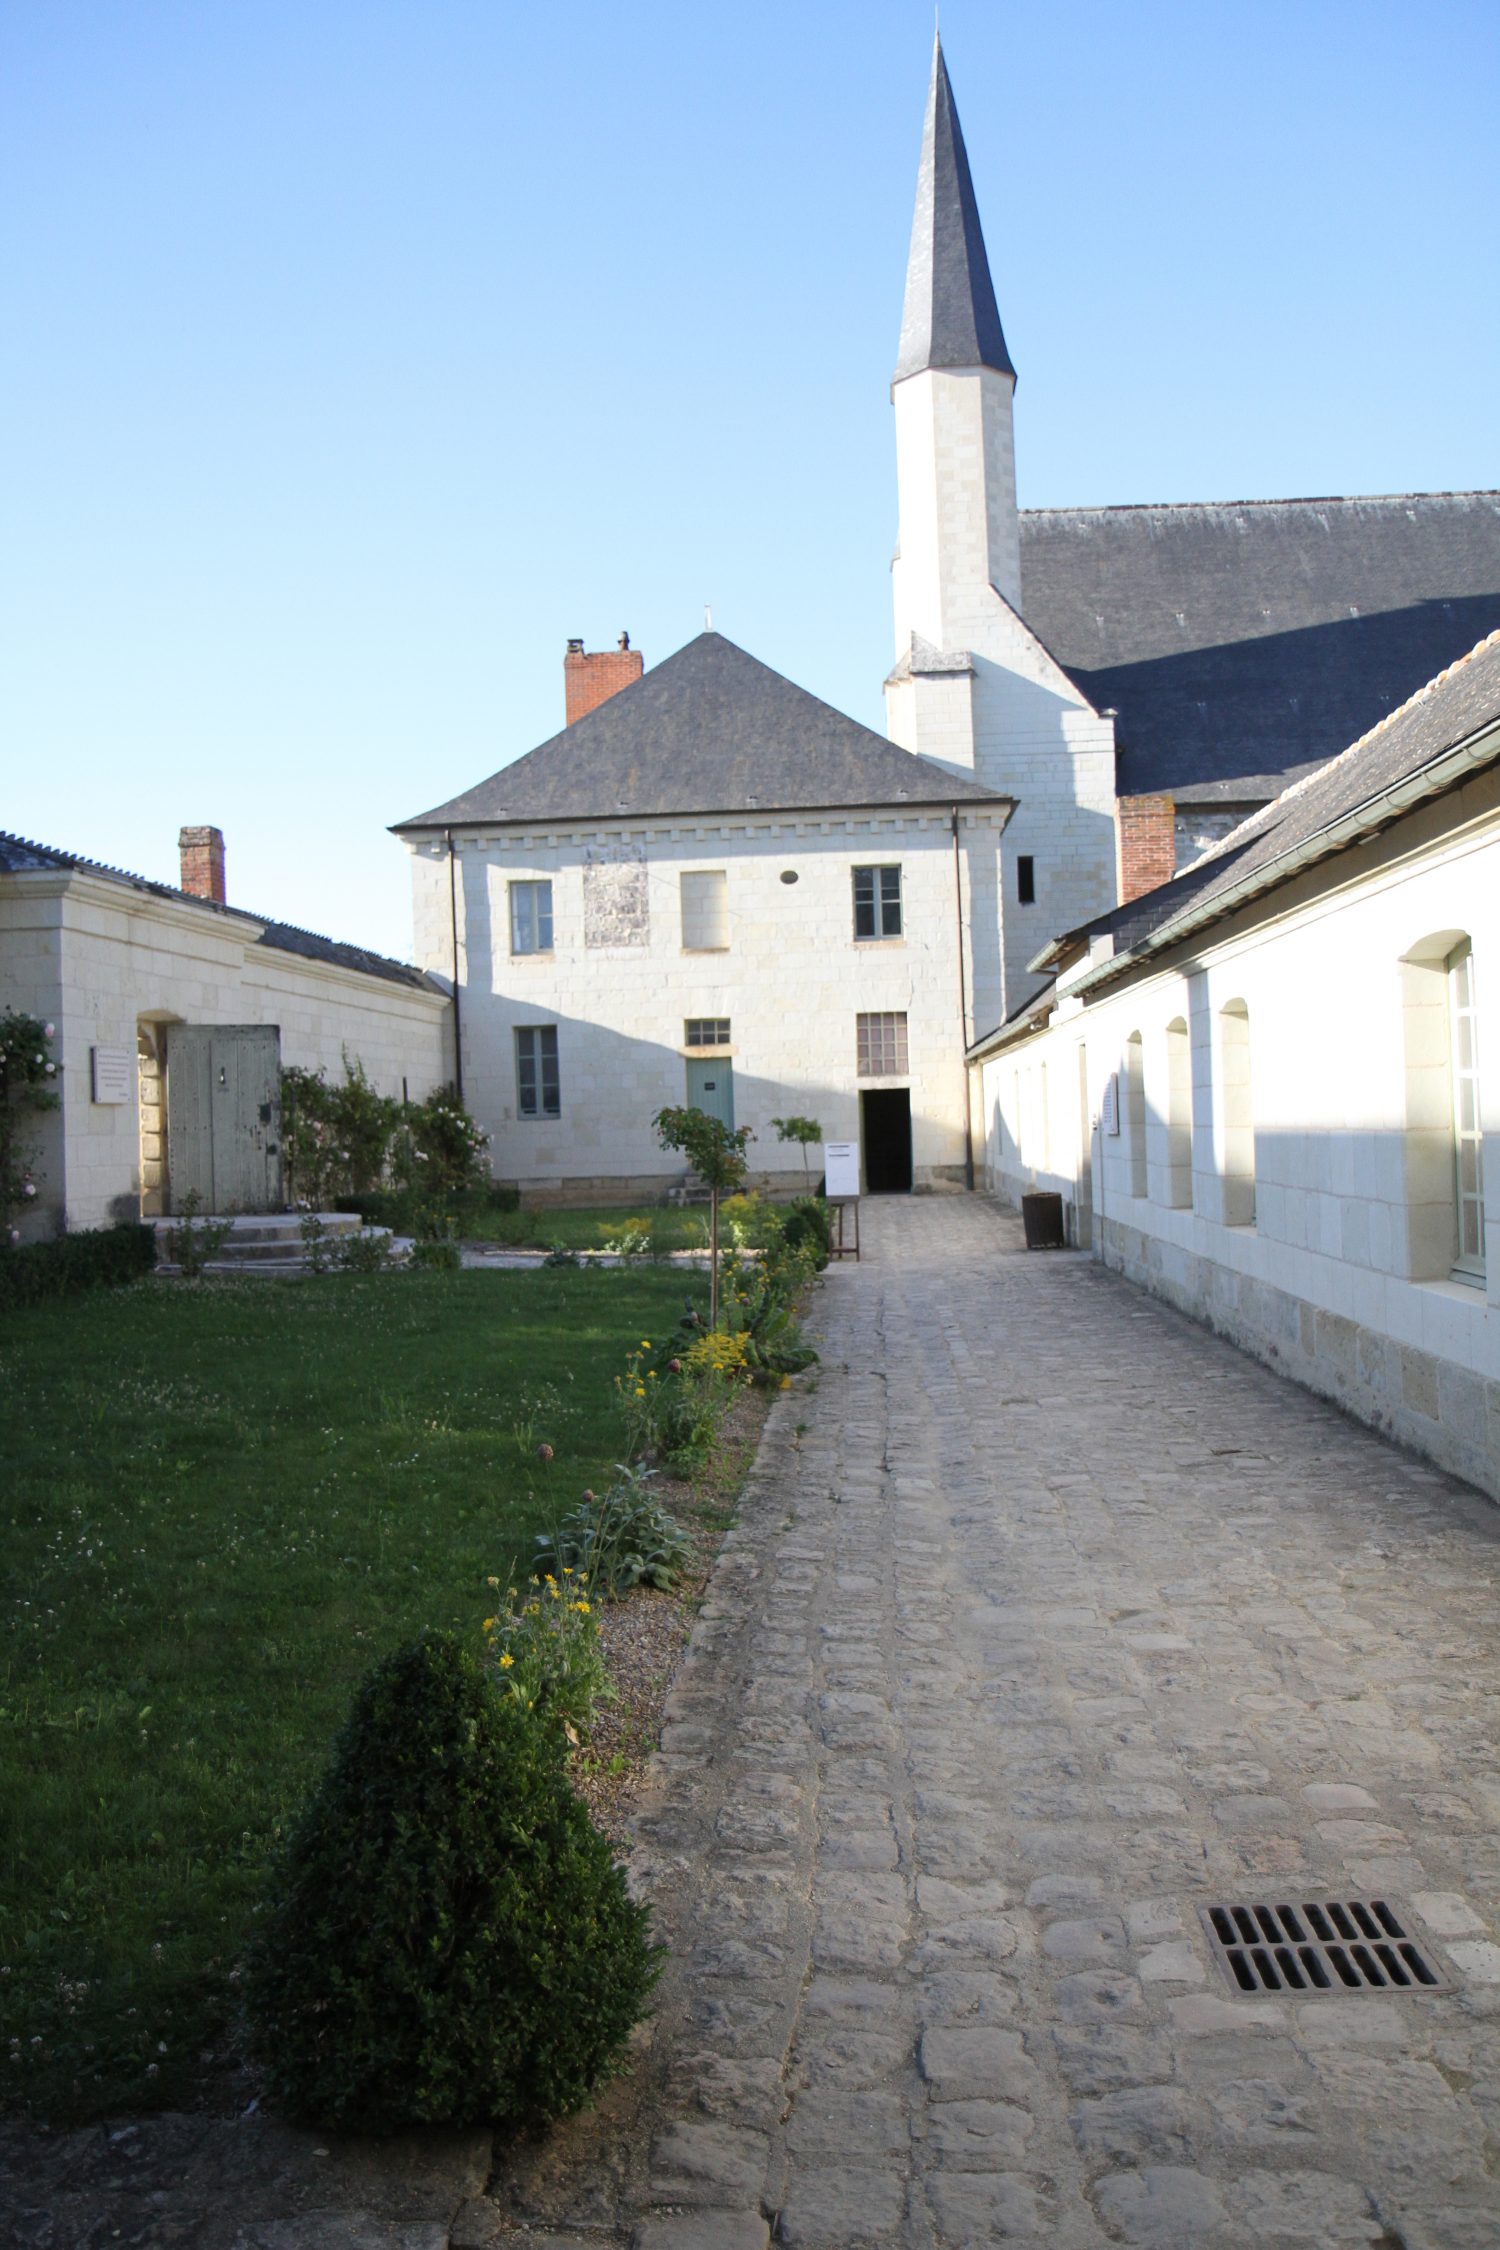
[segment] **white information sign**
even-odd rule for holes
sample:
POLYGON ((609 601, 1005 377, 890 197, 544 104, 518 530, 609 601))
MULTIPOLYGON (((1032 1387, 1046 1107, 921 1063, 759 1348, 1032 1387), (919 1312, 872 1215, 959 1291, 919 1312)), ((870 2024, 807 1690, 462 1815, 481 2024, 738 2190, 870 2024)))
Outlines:
POLYGON ((859 1179, 859 1142, 824 1142, 825 1193, 830 1200, 857 1198, 860 1192, 859 1179))
POLYGON ((1120 1130, 1117 1074, 1111 1074, 1104 1087, 1100 1113, 1100 1127, 1104 1134, 1118 1137, 1120 1130))
POLYGON ((126 1048, 94 1047, 91 1051, 92 1073, 92 1099, 95 1104, 108 1105, 126 1104, 135 1097, 136 1057, 126 1048))

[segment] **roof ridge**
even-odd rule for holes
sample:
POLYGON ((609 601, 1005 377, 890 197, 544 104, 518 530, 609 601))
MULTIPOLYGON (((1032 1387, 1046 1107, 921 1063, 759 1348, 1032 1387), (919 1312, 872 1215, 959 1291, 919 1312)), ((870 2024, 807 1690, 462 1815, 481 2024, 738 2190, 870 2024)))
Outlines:
POLYGON ((1196 501, 1116 503, 1027 508, 1020 510, 1022 522, 1045 516, 1108 515, 1283 507, 1345 506, 1447 499, 1500 499, 1500 488, 1478 488, 1372 493, 1304 495, 1196 501))
MULTIPOLYGON (((207 898, 125 868, 45 844, 13 832, 0 830, 0 845, 11 844, 38 855, 62 869, 98 873, 139 886, 164 897, 180 900, 203 910, 258 922, 264 931, 279 930, 349 952, 362 954, 368 959, 416 975, 426 975, 414 965, 380 953, 353 940, 340 939, 231 902, 207 898)), ((28 872, 0 868, 0 872, 28 872)))

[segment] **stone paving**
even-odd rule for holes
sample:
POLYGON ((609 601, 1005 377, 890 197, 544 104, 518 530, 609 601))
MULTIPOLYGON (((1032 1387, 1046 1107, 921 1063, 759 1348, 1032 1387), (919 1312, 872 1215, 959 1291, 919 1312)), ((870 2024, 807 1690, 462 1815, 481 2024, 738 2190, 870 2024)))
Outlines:
POLYGON ((1494 2250, 1500 2235, 1500 1747, 1500 1520, 1489 1504, 1075 1255, 1026 1256, 1013 1222, 985 1201, 942 1198, 868 1206, 864 1264, 831 1270, 816 1319, 825 1361, 816 1396, 785 1400, 671 1706, 657 1799, 641 1821, 646 1874, 675 1953, 656 2037, 631 2099, 531 2173, 508 2176, 453 2234, 455 2246, 500 2241, 506 2224, 605 2228, 634 2212, 638 2250, 816 2250, 969 2250, 1010 2240, 1094 2250, 1106 2245, 1494 2250), (1236 1997, 1206 1951, 1198 1905, 1301 1888, 1392 1892, 1418 1906, 1460 1988, 1448 1996, 1236 1997), (589 2163, 614 2135, 609 2191, 589 2163))

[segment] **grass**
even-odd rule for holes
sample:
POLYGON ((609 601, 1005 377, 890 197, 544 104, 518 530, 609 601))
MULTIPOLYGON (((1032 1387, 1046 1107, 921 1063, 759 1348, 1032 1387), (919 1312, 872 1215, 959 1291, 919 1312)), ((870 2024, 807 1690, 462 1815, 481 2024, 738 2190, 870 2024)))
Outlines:
POLYGON ((59 2122, 129 2108, 192 2106, 234 2079, 235 1968, 269 1853, 322 1765, 356 1682, 374 1659, 428 1624, 478 1631, 495 1574, 612 1465, 622 1441, 613 1383, 629 1347, 672 1326, 690 1283, 680 1272, 559 1270, 530 1274, 468 1273, 140 1286, 33 1309, 0 1325, 0 1382, 8 1419, 3 1654, 0 1658, 0 2100, 59 2122))

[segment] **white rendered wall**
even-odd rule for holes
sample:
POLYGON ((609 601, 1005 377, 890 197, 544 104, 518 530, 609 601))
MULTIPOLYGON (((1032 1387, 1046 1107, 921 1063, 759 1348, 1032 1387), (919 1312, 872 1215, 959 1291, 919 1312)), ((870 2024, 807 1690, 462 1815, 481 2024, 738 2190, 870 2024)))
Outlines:
MULTIPOLYGON (((492 1138, 494 1170, 535 1192, 583 1184, 607 1198, 611 1184, 671 1182, 685 1167, 656 1146, 652 1115, 686 1099, 685 1021, 696 1016, 730 1018, 736 1124, 751 1126, 753 1170, 800 1176, 800 1155, 776 1142, 773 1115, 814 1114, 832 1139, 858 1139, 862 1086, 910 1088, 915 1172, 919 1184, 962 1177, 966 1099, 953 841, 947 812, 551 828, 540 832, 479 831, 455 840, 465 1098, 492 1138), (640 943, 590 948, 582 942, 585 859, 639 851, 646 865, 649 924, 640 943), (557 1025, 563 1114, 553 1121, 518 1117, 514 1074, 517 1027, 557 1025), (725 951, 689 952, 682 947, 680 875, 718 869, 727 873, 730 943, 725 951), (851 869, 869 864, 902 866, 903 934, 898 940, 854 940, 851 869), (903 1011, 908 1017, 909 1073, 861 1080, 857 1071, 856 1014, 903 1011), (510 955, 508 883, 551 880, 555 945, 551 956, 510 955)), ((964 813, 961 852, 970 1037, 975 1023, 969 924, 979 933, 980 968, 994 990, 1000 974, 994 900, 1001 814, 964 813)), ((415 941, 418 961, 445 976, 451 966, 449 863, 440 839, 413 842, 415 941)))
POLYGON ((913 752, 968 773, 1017 803, 1006 837, 1003 894, 1005 983, 989 1021, 997 1025, 1041 988, 1025 964, 1050 936, 1106 913, 1116 903, 1115 770, 1113 721, 1097 713, 1023 622, 1012 424, 1012 380, 989 370, 929 371, 894 386, 901 537, 892 575, 898 664, 887 689, 887 727, 891 738, 913 752), (1035 904, 1021 906, 1016 861, 1032 859, 1035 904), (967 672, 952 669, 959 656, 968 658, 967 672))
POLYGON ((82 873, 37 871, 0 879, 0 958, 7 1004, 56 1023, 63 1111, 45 1124, 38 1199, 22 1231, 34 1237, 135 1215, 141 1189, 138 1103, 96 1104, 91 1099, 90 1049, 97 1046, 135 1052, 140 1018, 204 1024, 277 1024, 283 1064, 341 1072, 343 1051, 360 1060, 380 1092, 400 1094, 404 1078, 414 1100, 452 1078, 450 1004, 444 996, 256 945, 258 925, 82 873))
POLYGON ((1033 1185, 1063 1193, 1074 1239, 1092 1239, 1109 1264, 1500 1497, 1500 787, 1487 778, 1360 851, 1298 881, 1226 933, 1208 932, 1193 957, 1083 1005, 1064 996, 1049 1028, 983 1064, 986 1184, 1009 1202, 1033 1185), (1462 934, 1473 943, 1480 1022, 1488 1279, 1478 1288, 1434 1268, 1418 1157, 1431 1103, 1421 1080, 1432 1064, 1409 1035, 1405 958, 1417 949, 1439 959, 1462 934), (1229 1154, 1223 1011, 1234 1002, 1248 1009, 1255 1173, 1254 1224, 1226 1224, 1225 1172, 1229 1154), (1169 1134, 1169 1026, 1180 1017, 1189 1025, 1192 1062, 1192 1206, 1176 1206, 1169 1134), (1071 1101, 1044 1150, 1036 1100, 1043 1065, 1049 1087, 1075 1085, 1079 1050, 1085 1051, 1092 1123, 1111 1073, 1120 1073, 1120 1135, 1081 1130, 1071 1101), (1144 1063, 1147 1195, 1133 1195, 1123 1059, 1128 1038, 1140 1033, 1144 1063))

